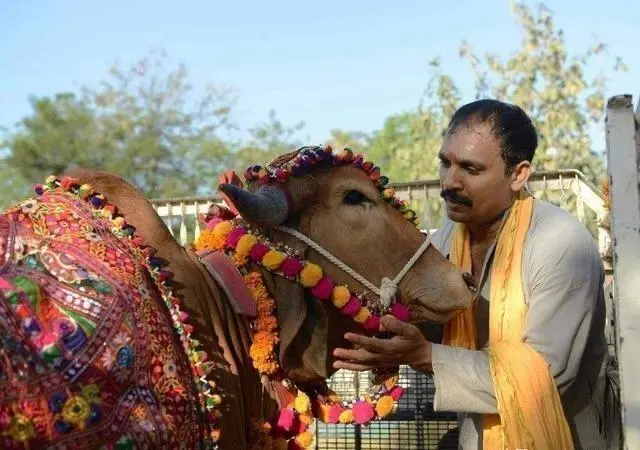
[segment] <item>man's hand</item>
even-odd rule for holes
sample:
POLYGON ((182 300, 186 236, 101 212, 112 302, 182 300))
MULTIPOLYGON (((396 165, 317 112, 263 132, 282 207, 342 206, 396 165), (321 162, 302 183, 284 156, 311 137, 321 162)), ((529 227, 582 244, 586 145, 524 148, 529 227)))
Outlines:
POLYGON ((345 339, 353 343, 357 348, 352 350, 339 348, 334 350, 334 355, 338 360, 333 363, 334 368, 361 371, 370 370, 376 368, 382 368, 395 367, 401 365, 409 365, 414 369, 425 373, 431 370, 431 343, 426 340, 418 328, 414 325, 403 322, 392 316, 384 316, 381 320, 381 331, 393 333, 393 337, 389 339, 382 339, 349 333, 345 334, 345 339))

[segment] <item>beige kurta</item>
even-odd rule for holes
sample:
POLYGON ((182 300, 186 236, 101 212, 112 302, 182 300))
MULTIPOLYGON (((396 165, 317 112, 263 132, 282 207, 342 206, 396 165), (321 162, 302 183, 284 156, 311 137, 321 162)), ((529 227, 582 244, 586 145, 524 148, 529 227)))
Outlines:
MULTIPOLYGON (((608 352, 604 329, 606 312, 604 296, 604 271, 598 250, 590 233, 574 216, 549 203, 536 199, 531 225, 527 234, 523 259, 523 277, 526 300, 529 308, 524 336, 526 341, 545 358, 558 385, 566 415, 573 434, 576 449, 606 449, 603 434, 603 416, 606 366, 608 352)), ((482 413, 498 413, 487 354, 483 350, 475 351, 433 344, 433 377, 436 388, 434 407, 436 411, 458 412, 460 424, 460 449, 469 450, 482 449, 482 413)), ((483 299, 476 304, 475 314, 479 345, 482 349, 488 341, 489 302, 483 299)), ((434 245, 446 256, 449 252, 455 224, 448 219, 433 237, 434 245)), ((483 280, 482 297, 489 298, 489 280, 483 280)), ((484 262, 487 267, 492 263, 493 247, 484 262)), ((488 279, 490 270, 483 270, 488 279)))

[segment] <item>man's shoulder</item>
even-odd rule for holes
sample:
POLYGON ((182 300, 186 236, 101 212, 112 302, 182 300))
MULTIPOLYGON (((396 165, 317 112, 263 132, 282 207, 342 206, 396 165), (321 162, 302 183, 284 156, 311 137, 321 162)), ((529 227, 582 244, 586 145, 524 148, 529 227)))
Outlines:
POLYGON ((569 252, 578 252, 585 257, 600 258, 595 238, 582 222, 573 214, 564 209, 544 200, 536 199, 534 205, 532 220, 527 238, 527 246, 531 252, 540 253, 549 256, 557 254, 565 255, 569 252))
POLYGON ((593 240, 592 235, 583 223, 581 223, 577 216, 554 204, 544 200, 536 199, 534 202, 534 206, 530 231, 535 234, 544 233, 545 236, 556 236, 559 234, 570 233, 573 237, 577 232, 577 237, 581 239, 588 239, 593 240))

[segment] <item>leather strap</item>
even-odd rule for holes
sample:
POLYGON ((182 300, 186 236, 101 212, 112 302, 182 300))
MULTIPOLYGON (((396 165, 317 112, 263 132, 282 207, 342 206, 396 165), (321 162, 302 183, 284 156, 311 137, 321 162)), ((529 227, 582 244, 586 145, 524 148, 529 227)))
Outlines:
POLYGON ((221 251, 211 251, 197 252, 198 258, 207 271, 215 280, 227 296, 235 312, 250 318, 255 318, 257 314, 256 301, 246 285, 240 272, 228 256, 221 251))

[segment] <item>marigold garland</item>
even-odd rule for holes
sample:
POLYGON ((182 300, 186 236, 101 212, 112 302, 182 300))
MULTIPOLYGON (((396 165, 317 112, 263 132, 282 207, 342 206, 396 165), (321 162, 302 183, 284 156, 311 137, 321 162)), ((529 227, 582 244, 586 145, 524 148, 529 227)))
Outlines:
MULTIPOLYGON (((408 309, 404 306, 395 302, 387 311, 376 307, 371 309, 364 297, 352 293, 347 286, 337 285, 318 265, 301 259, 292 252, 274 247, 262 236, 255 232, 240 219, 228 220, 213 218, 192 246, 197 250, 214 250, 226 252, 240 270, 247 272, 249 260, 276 274, 298 282, 310 290, 313 295, 322 300, 330 302, 344 314, 349 316, 370 330, 378 330, 381 315, 388 312, 403 321, 408 320, 408 309)), ((313 434, 308 430, 315 417, 326 423, 358 424, 365 425, 374 420, 380 420, 391 413, 397 400, 401 397, 404 391, 397 383, 397 372, 393 372, 388 376, 374 383, 374 391, 351 402, 341 402, 335 392, 329 390, 326 396, 312 398, 289 382, 290 389, 296 400, 282 410, 270 427, 261 427, 271 436, 269 448, 307 448, 313 444, 313 434)), ((264 284, 262 276, 256 272, 249 272, 244 275, 245 283, 256 300, 257 316, 252 322, 253 341, 249 351, 254 366, 262 376, 272 379, 277 374, 282 375, 277 356, 278 334, 278 325, 275 311, 276 305, 264 284)), ((266 438, 259 441, 265 445, 266 438)))
POLYGON ((255 332, 253 338, 249 351, 254 367, 263 375, 273 375, 279 368, 277 356, 274 350, 279 341, 278 337, 277 320, 274 315, 275 313, 275 302, 269 295, 262 281, 262 276, 254 271, 244 276, 244 280, 248 288, 257 302, 257 315, 252 324, 255 332))

